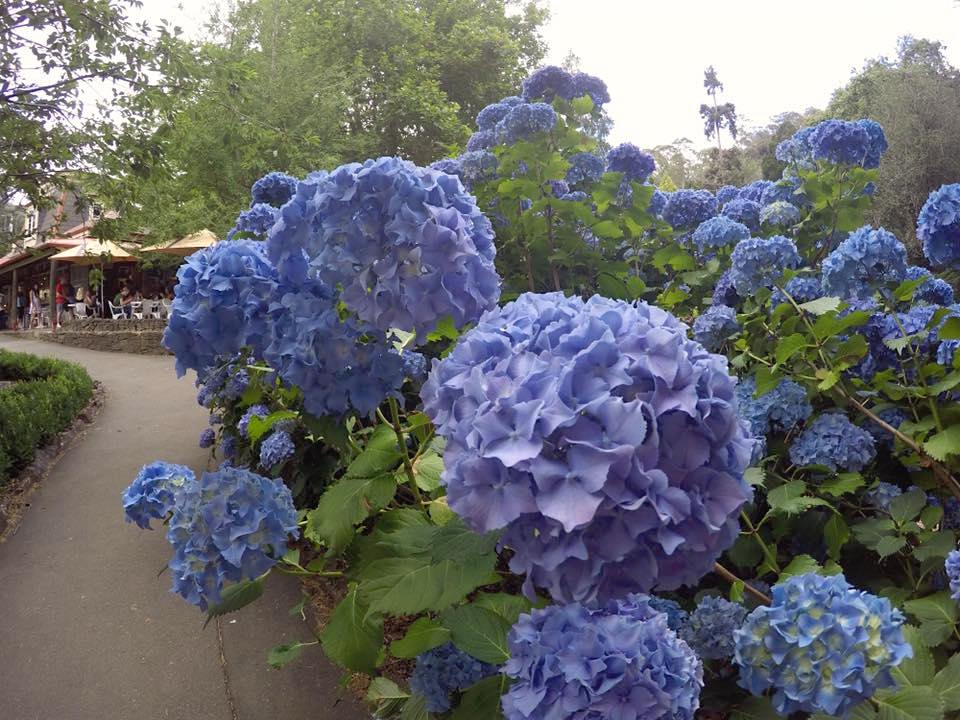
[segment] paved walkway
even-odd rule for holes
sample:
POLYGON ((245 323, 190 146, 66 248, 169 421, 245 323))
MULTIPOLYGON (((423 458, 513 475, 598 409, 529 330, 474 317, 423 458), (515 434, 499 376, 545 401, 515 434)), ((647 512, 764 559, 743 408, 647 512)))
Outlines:
POLYGON ((171 553, 162 531, 145 532, 123 521, 121 494, 143 464, 158 459, 186 464, 200 472, 208 456, 197 447, 197 437, 206 424, 206 415, 196 403, 193 382, 175 377, 172 358, 105 353, 0 336, 0 347, 77 361, 106 386, 107 401, 94 426, 67 451, 33 495, 18 532, 0 547, 0 717, 9 720, 269 720, 279 717, 349 720, 370 717, 337 687, 341 674, 312 648, 284 670, 271 670, 265 663, 267 650, 278 643, 310 638, 307 628, 287 611, 299 601, 299 587, 292 577, 271 577, 265 596, 239 613, 223 618, 221 644, 215 623, 202 630, 203 614, 169 592, 169 576, 156 577, 171 553))

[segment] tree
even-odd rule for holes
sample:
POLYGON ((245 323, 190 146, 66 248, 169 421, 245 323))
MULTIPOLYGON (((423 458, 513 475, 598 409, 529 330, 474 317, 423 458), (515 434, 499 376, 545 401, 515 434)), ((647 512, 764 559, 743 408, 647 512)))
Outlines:
POLYGON ((734 104, 729 102, 718 104, 717 95, 723 91, 723 85, 719 80, 713 66, 709 66, 704 73, 704 86, 713 104, 701 104, 699 112, 705 123, 704 128, 705 135, 708 139, 716 137, 718 150, 722 152, 721 137, 721 131, 726 128, 734 142, 737 137, 737 118, 734 104))

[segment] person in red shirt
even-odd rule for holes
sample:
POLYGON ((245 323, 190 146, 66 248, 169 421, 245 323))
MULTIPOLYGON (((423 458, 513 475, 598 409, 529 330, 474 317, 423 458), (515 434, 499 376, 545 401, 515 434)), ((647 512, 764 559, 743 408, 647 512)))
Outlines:
POLYGON ((65 304, 66 304, 66 286, 62 277, 58 279, 55 288, 56 318, 54 322, 54 327, 58 327, 61 321, 65 304))

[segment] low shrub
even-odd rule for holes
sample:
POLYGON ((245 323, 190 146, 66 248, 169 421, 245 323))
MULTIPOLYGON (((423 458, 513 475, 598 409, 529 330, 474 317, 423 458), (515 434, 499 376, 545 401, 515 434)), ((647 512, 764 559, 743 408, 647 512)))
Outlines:
POLYGON ((87 403, 92 395, 93 383, 86 371, 81 367, 72 363, 20 353, 0 351, 0 380, 14 381, 15 384, 0 389, 0 486, 33 460, 36 450, 68 425, 87 403))

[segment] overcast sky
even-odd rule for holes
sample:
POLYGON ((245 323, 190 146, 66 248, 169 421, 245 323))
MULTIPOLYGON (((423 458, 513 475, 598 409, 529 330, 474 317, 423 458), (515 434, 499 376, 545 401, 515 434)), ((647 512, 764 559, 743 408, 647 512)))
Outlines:
MULTIPOLYGON (((703 69, 713 63, 725 88, 724 99, 735 103, 743 126, 760 125, 779 112, 825 106, 832 92, 869 58, 894 54, 897 38, 907 34, 942 41, 947 47, 947 59, 960 67, 960 5, 954 0, 804 0, 788 3, 781 0, 668 0, 659 3, 642 0, 546 0, 553 16, 544 31, 550 61, 559 63, 570 50, 580 57, 582 69, 607 81, 612 98, 608 110, 615 123, 611 139, 617 142, 629 140, 647 148, 685 136, 699 144, 704 142, 698 108, 705 99, 702 85, 703 69)), ((183 25, 192 37, 197 34, 214 0, 144 0, 144 12, 151 21, 163 17, 183 25)))

